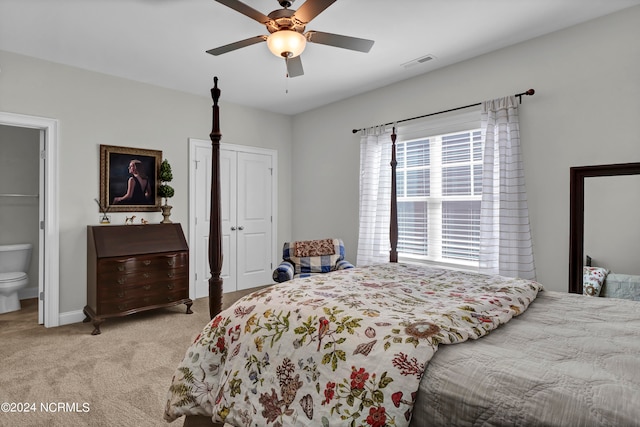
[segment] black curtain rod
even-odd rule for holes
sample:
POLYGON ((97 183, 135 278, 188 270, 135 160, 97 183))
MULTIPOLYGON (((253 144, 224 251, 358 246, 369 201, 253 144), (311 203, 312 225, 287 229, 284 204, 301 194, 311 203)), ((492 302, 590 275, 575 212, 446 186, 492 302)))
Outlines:
MULTIPOLYGON (((480 101, 479 103, 476 103, 468 105, 450 109, 428 114, 396 121, 384 124, 384 126, 388 126, 394 124, 426 117, 440 114, 481 105, 480 101)), ((519 98, 520 104, 522 101, 522 96, 529 96, 534 95, 535 91, 534 89, 530 89, 526 91, 515 95, 515 96, 519 98)), ((360 129, 353 129, 352 132, 354 134, 365 129, 366 128, 360 129)))

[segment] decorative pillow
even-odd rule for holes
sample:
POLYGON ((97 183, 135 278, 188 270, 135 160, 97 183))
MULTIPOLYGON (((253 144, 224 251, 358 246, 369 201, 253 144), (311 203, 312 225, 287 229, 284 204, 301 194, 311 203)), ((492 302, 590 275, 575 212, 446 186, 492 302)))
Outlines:
POLYGON ((334 239, 325 239, 321 240, 317 240, 303 241, 294 242, 294 257, 304 257, 328 255, 332 255, 336 253, 334 243, 334 239))
POLYGON ((590 296, 599 296, 605 279, 609 271, 603 268, 595 267, 583 267, 583 294, 590 296))
POLYGON ((322 240, 302 241, 286 243, 283 252, 283 258, 293 263, 295 274, 310 273, 327 273, 336 269, 336 263, 344 257, 340 239, 324 239, 322 240))

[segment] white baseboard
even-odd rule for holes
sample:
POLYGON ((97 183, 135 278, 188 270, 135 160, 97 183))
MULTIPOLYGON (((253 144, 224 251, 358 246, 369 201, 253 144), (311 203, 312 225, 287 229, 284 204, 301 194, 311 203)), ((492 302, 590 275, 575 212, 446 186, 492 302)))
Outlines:
POLYGON ((86 317, 83 310, 78 310, 74 311, 66 312, 59 314, 59 324, 60 326, 69 324, 78 323, 82 322, 86 317))
MULTIPOLYGON (((68 312, 59 313, 59 326, 76 323, 82 322, 86 317, 82 309, 68 312)), ((29 288, 22 289, 18 291, 19 299, 21 300, 38 298, 38 287, 27 287, 29 288)))

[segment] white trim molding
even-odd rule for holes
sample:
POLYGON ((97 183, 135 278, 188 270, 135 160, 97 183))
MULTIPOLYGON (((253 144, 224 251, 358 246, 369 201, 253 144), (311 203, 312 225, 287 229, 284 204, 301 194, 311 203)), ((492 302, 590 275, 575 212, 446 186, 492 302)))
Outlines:
POLYGON ((55 327, 60 325, 59 310, 59 201, 58 155, 59 127, 59 121, 54 119, 4 112, 0 112, 0 125, 39 129, 43 134, 43 156, 45 165, 44 170, 44 186, 41 187, 44 192, 44 214, 40 245, 42 256, 39 281, 43 299, 39 305, 39 317, 46 327, 55 327))

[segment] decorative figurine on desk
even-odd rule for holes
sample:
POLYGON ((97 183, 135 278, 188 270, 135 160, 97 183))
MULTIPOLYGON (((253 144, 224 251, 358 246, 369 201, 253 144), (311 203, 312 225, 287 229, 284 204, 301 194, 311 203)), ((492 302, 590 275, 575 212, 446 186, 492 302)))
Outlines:
POLYGON ((144 225, 148 224, 148 221, 143 218, 141 218, 140 222, 143 226, 144 225))
POLYGON ((164 224, 171 223, 173 222, 169 219, 170 213, 172 206, 168 205, 167 202, 169 198, 173 197, 175 192, 173 187, 167 184, 167 183, 172 181, 173 177, 171 167, 168 161, 164 158, 160 166, 159 178, 162 184, 158 188, 158 195, 164 198, 164 203, 161 207, 164 219, 160 222, 164 224))
POLYGON ((134 220, 136 217, 137 216, 133 215, 130 217, 126 217, 125 221, 125 225, 133 225, 134 221, 134 220))
POLYGON ((107 213, 109 209, 104 207, 99 201, 98 199, 94 199, 98 205, 102 214, 102 216, 100 219, 100 224, 110 224, 110 218, 107 214, 107 213))

